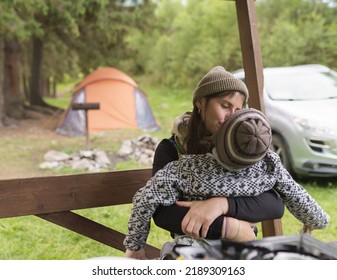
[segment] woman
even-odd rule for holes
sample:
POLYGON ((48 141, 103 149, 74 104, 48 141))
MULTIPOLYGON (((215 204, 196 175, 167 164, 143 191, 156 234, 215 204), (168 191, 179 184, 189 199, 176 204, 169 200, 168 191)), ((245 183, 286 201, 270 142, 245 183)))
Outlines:
MULTIPOLYGON (((282 164, 279 156, 269 149, 272 137, 270 125, 264 115, 256 109, 246 108, 234 113, 218 130, 215 136, 215 146, 212 150, 212 153, 183 155, 178 161, 173 161, 160 170, 149 180, 145 186, 137 191, 133 199, 133 205, 128 225, 128 233, 123 243, 126 249, 126 255, 136 258, 145 258, 145 247, 150 228, 151 217, 159 205, 171 205, 182 199, 191 200, 189 199, 202 200, 210 197, 233 196, 253 196, 275 188, 283 198, 290 212, 299 220, 310 229, 321 229, 329 225, 330 217, 310 195, 305 189, 294 181, 282 164)), ((228 239, 233 239, 228 230, 230 224, 226 218, 224 230, 221 237, 228 239)), ((207 240, 202 241, 187 237, 185 238, 199 245, 204 244, 207 240)), ((241 222, 236 222, 237 231, 234 238, 240 233, 241 222)))
MULTIPOLYGON (((172 137, 161 141, 156 150, 153 165, 153 175, 168 163, 178 159, 181 154, 203 154, 211 151, 213 147, 213 137, 221 125, 236 111, 246 107, 249 95, 246 85, 227 71, 220 65, 210 70, 199 82, 193 96, 193 111, 185 113, 177 118, 172 129, 172 137)), ((157 226, 179 235, 186 234, 196 238, 202 237, 212 239, 222 238, 223 227, 228 223, 223 223, 226 215, 230 220, 228 230, 232 232, 237 232, 237 219, 241 220, 241 229, 238 235, 234 235, 233 240, 240 242, 253 240, 251 224, 265 220, 281 218, 284 213, 284 204, 275 191, 271 190, 256 197, 216 197, 204 201, 186 202, 179 201, 174 205, 166 207, 159 207, 153 218, 157 226)))

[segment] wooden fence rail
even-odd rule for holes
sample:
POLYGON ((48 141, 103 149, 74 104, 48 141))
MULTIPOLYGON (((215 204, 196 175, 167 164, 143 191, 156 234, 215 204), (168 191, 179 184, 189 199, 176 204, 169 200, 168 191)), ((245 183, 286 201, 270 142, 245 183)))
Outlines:
MULTIPOLYGON (((101 173, 59 176, 2 180, 0 182, 0 218, 16 217, 30 215, 35 215, 41 218, 107 245, 122 251, 124 250, 123 242, 125 235, 111 228, 107 227, 71 211, 74 210, 118 205, 130 203, 135 192, 141 187, 145 185, 151 175, 151 169, 136 169, 138 170, 117 171, 101 173)), ((155 258, 159 256, 159 249, 147 244, 147 256, 150 258, 155 258)))
MULTIPOLYGON (((0 218, 5 218, 34 215, 48 221, 107 245, 119 250, 124 251, 123 241, 126 235, 71 211, 75 210, 118 205, 131 203, 134 195, 137 190, 145 185, 151 176, 151 169, 137 169, 135 170, 116 171, 101 173, 85 174, 15 179, 0 180, 0 218)), ((272 221, 262 222, 263 236, 281 235, 281 229, 276 228, 272 221)), ((147 258, 157 258, 159 255, 159 249, 147 244, 147 258)))

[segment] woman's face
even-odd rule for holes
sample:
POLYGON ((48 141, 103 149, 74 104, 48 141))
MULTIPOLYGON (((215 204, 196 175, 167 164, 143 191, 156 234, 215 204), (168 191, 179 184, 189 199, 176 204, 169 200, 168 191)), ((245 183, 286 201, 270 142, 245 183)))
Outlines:
POLYGON ((244 98, 241 93, 237 92, 234 95, 228 96, 215 97, 210 99, 206 105, 206 98, 203 98, 196 103, 201 112, 201 117, 205 123, 206 127, 213 136, 221 126, 234 112, 243 108, 244 98))

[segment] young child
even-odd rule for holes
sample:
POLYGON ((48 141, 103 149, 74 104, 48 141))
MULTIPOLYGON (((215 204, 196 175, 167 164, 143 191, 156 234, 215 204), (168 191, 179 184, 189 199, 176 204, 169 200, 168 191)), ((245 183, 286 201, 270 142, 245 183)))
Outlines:
POLYGON ((330 220, 329 216, 318 204, 303 187, 296 183, 281 163, 280 157, 269 148, 272 138, 271 129, 267 120, 260 111, 251 108, 237 111, 221 126, 215 138, 215 146, 211 153, 200 155, 184 155, 177 161, 171 162, 153 176, 144 187, 138 190, 133 199, 133 206, 128 225, 128 233, 124 241, 124 245, 126 249, 126 256, 134 258, 145 259, 144 247, 150 230, 150 223, 152 216, 159 205, 169 206, 180 200, 200 200, 217 196, 255 196, 274 188, 280 195, 289 211, 309 229, 320 229, 326 227, 330 220))

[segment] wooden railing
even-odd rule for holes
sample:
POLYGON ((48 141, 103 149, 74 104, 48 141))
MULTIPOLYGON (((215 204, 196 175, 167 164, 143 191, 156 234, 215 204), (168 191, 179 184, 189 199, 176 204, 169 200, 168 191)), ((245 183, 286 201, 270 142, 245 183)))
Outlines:
MULTIPOLYGON (((151 169, 138 169, 140 170, 117 171, 102 173, 87 174, 32 178, 0 180, 0 218, 16 217, 30 215, 35 215, 41 218, 107 245, 122 251, 125 250, 122 243, 125 237, 124 234, 93 221, 76 213, 71 211, 74 210, 98 207, 118 205, 131 203, 133 196, 138 189, 146 184, 151 175, 151 169)), ((147 257, 151 258, 155 258, 159 256, 159 249, 147 244, 147 257)))
MULTIPOLYGON (((99 173, 46 177, 0 180, 0 218, 4 218, 34 215, 48 221, 83 235, 104 244, 119 250, 124 251, 123 241, 126 235, 73 212, 74 210, 118 205, 131 203, 135 193, 139 188, 143 187, 151 176, 151 169, 136 169, 138 170, 115 171, 103 173, 99 173)), ((282 235, 281 229, 276 227, 274 221, 268 221, 262 224, 263 232, 263 236, 282 235)), ((157 258, 159 255, 159 249, 149 245, 148 244, 146 249, 148 258, 157 258)))

